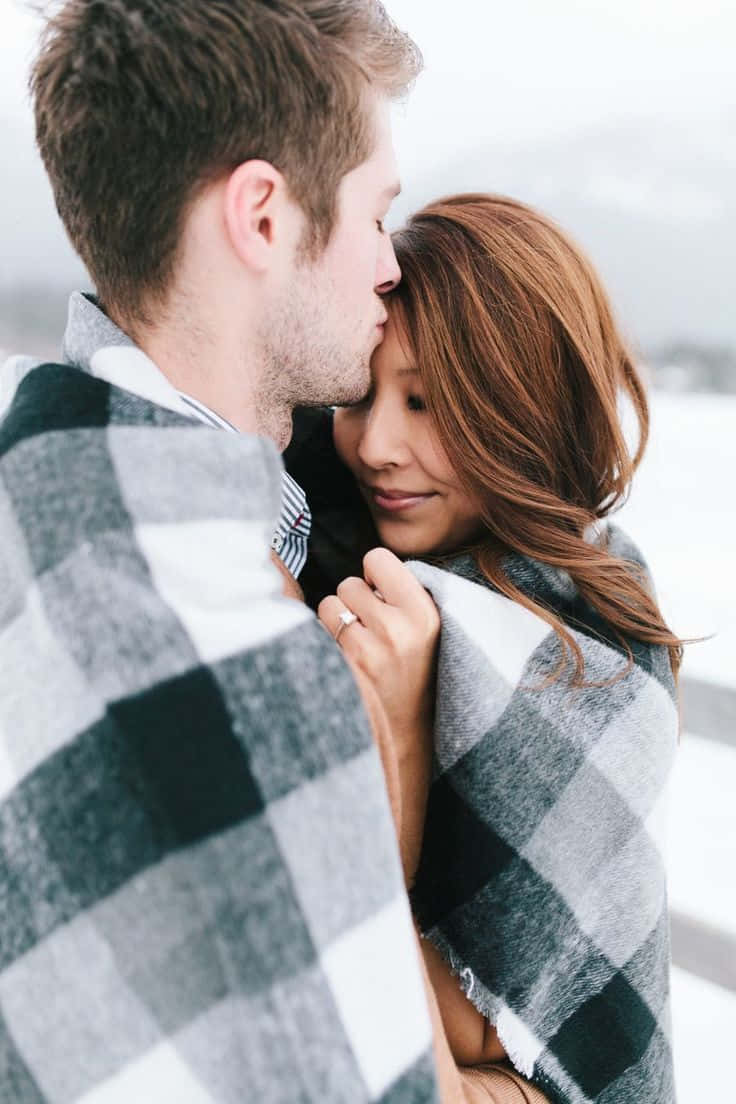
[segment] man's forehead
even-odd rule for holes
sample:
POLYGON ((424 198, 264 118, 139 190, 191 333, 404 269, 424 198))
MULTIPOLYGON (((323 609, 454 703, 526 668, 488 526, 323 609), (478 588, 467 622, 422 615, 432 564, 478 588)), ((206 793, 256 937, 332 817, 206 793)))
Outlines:
POLYGON ((385 175, 388 182, 394 181, 398 176, 392 131, 390 108, 386 101, 380 99, 375 102, 375 143, 371 158, 385 175))
POLYGON ((357 186, 363 191, 374 199, 387 205, 400 193, 401 187, 396 159, 392 148, 379 155, 377 151, 369 158, 347 175, 346 180, 354 179, 357 186))
POLYGON ((374 198, 389 204, 401 190, 396 156, 393 144, 389 111, 380 101, 376 101, 374 108, 377 117, 376 136, 374 147, 366 160, 345 175, 344 181, 348 182, 354 180, 356 185, 369 191, 374 198))
POLYGON ((401 186, 396 156, 392 145, 390 144, 382 149, 377 149, 372 157, 366 163, 367 174, 371 179, 371 184, 382 201, 389 203, 401 192, 401 186))

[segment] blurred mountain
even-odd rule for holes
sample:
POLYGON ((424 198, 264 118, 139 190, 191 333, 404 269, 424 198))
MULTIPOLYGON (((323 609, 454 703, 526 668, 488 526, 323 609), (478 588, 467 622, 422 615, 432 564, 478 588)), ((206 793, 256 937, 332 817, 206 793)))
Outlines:
POLYGON ((589 253, 608 287, 624 330, 644 350, 675 340, 736 347, 736 325, 734 264, 736 257, 736 113, 684 122, 668 120, 624 123, 541 143, 534 147, 490 146, 472 151, 460 162, 439 164, 418 187, 409 182, 402 207, 406 212, 433 197, 463 190, 485 190, 511 194, 553 215, 589 253))
POLYGON ((693 391, 702 392, 715 392, 723 394, 736 394, 736 347, 706 345, 684 341, 669 343, 649 351, 646 358, 647 375, 657 389, 673 392, 693 391))

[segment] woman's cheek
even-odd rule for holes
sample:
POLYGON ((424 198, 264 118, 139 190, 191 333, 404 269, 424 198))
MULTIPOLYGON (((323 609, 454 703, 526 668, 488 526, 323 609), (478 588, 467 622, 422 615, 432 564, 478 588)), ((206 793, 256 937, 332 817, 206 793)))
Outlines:
POLYGON ((427 435, 424 443, 423 454, 420 459, 423 468, 433 481, 447 488, 454 488, 459 486, 458 479, 450 460, 435 434, 432 432, 427 435))

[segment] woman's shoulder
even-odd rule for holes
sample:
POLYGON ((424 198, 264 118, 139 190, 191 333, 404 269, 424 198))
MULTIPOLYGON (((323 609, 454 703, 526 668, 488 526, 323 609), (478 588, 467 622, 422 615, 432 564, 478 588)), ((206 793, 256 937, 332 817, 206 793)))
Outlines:
MULTIPOLYGON (((655 678, 672 693, 673 681, 668 650, 660 645, 652 644, 629 637, 623 638, 581 593, 569 573, 554 566, 515 552, 508 552, 502 560, 503 573, 512 585, 527 598, 558 617, 589 654, 599 648, 613 649, 618 654, 631 658, 637 667, 655 678)), ((630 564, 633 572, 653 590, 653 584, 647 563, 636 542, 621 527, 608 523, 590 531, 590 541, 604 541, 611 555, 630 564)), ((453 575, 497 593, 498 589, 486 576, 473 555, 465 554, 442 562, 441 567, 453 575)))
MULTIPOLYGON (((585 603, 575 582, 567 571, 518 552, 511 551, 504 554, 501 564, 505 577, 526 596, 563 616, 572 606, 576 609, 585 603)), ((588 538, 592 542, 605 542, 607 550, 612 556, 630 564, 632 569, 652 587, 651 575, 646 560, 635 542, 621 527, 610 524, 597 526, 589 531, 588 538)), ((469 552, 455 557, 448 557, 437 565, 457 576, 492 590, 498 590, 494 583, 485 575, 474 555, 469 552)))

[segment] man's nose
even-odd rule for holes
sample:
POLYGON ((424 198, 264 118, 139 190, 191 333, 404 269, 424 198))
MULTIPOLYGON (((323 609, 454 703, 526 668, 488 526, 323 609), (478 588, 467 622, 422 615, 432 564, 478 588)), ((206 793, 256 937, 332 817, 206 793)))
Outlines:
POLYGON ((384 237, 384 244, 379 256, 376 277, 376 292, 380 295, 386 294, 395 288, 401 280, 401 272, 390 236, 387 233, 384 237))

